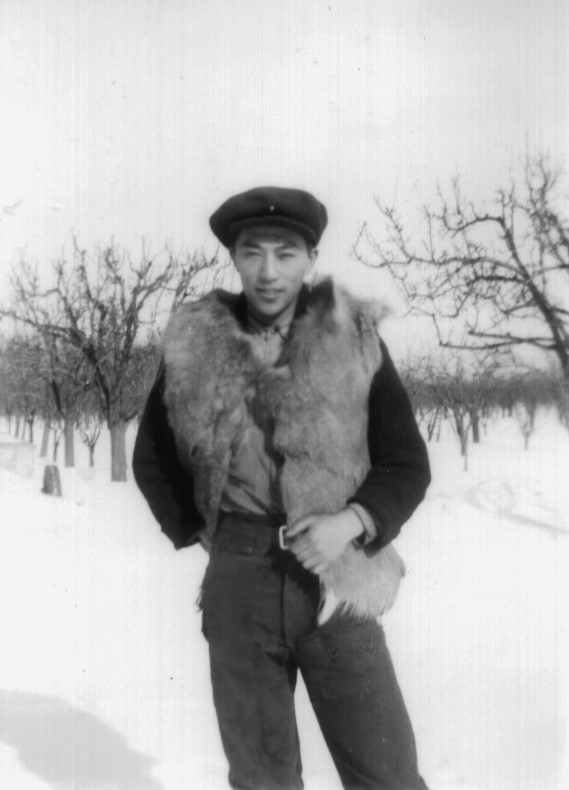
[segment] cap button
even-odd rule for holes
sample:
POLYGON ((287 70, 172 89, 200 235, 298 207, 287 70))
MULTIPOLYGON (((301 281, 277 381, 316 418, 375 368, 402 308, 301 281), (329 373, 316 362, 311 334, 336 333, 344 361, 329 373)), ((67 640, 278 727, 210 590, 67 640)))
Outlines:
POLYGON ((275 208, 274 204, 269 206, 269 211, 272 212, 274 212, 275 208))

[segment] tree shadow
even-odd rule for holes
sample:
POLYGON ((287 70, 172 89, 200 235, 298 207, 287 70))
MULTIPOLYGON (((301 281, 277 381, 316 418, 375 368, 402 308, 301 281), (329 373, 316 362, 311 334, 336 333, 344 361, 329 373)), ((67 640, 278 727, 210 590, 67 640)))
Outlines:
POLYGON ((163 786, 150 773, 156 761, 131 749, 124 737, 89 713, 76 709, 63 700, 44 695, 0 689, 0 740, 17 750, 22 767, 42 779, 52 788, 62 790, 66 788, 123 790, 164 790, 163 786))
POLYGON ((482 511, 488 512, 505 519, 528 526, 547 530, 555 536, 560 535, 569 536, 569 527, 564 527, 550 521, 560 520, 559 514, 554 509, 548 507, 535 497, 529 503, 535 511, 544 515, 544 519, 528 516, 518 511, 519 505, 518 496, 508 482, 499 478, 483 481, 465 492, 464 497, 465 501, 482 511))

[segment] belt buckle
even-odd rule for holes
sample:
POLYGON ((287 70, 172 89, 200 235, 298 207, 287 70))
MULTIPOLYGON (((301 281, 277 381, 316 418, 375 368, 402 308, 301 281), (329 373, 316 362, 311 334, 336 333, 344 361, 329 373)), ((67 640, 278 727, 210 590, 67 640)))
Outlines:
POLYGON ((290 546, 290 542, 286 536, 287 524, 278 527, 278 538, 279 546, 281 550, 285 551, 289 550, 290 546))

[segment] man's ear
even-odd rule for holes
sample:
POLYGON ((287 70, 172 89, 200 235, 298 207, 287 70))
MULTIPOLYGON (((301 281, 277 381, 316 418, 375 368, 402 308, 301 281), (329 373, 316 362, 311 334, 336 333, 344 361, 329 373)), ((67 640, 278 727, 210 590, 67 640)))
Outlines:
POLYGON ((229 253, 231 262, 237 272, 241 271, 240 270, 236 260, 236 252, 235 245, 232 245, 229 249, 229 253))
POLYGON ((312 273, 316 264, 319 252, 317 248, 313 248, 310 252, 309 255, 311 262, 309 273, 312 273))
POLYGON ((309 254, 310 264, 307 269, 303 278, 305 282, 310 283, 314 275, 314 271, 316 263, 318 256, 318 249, 314 248, 309 250, 309 254))

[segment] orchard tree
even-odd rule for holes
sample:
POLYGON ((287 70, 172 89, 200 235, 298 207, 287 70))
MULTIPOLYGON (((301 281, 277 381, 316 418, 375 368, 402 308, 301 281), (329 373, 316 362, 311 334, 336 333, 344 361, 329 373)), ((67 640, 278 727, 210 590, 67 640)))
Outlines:
POLYGON ((440 408, 450 417, 451 425, 460 445, 460 452, 464 462, 464 471, 468 470, 468 458, 469 436, 472 425, 472 410, 469 396, 471 392, 471 381, 460 358, 455 358, 451 361, 446 360, 444 364, 441 358, 430 370, 431 376, 429 383, 430 389, 440 408))
POLYGON ((458 178, 453 182, 451 196, 439 192, 438 208, 424 208, 425 230, 422 242, 412 242, 395 207, 376 202, 386 225, 384 241, 378 240, 364 226, 354 247, 354 255, 367 265, 388 268, 406 298, 412 312, 431 316, 443 347, 479 350, 532 347, 557 360, 567 393, 569 389, 569 212, 567 199, 559 196, 559 173, 543 155, 527 159, 522 185, 513 183, 498 190, 492 206, 476 205, 464 197, 458 178), (363 249, 367 240, 369 251, 363 249))
POLYGON ((59 446, 64 433, 64 424, 60 417, 55 417, 50 423, 52 438, 53 453, 52 458, 54 464, 57 464, 59 446))
POLYGON ((37 275, 29 264, 21 261, 13 277, 15 292, 19 297, 3 312, 34 328, 44 336, 61 341, 81 357, 87 368, 87 378, 97 397, 99 409, 111 434, 111 480, 126 481, 126 431, 129 423, 140 411, 141 405, 135 380, 141 372, 139 345, 144 344, 155 327, 162 299, 167 298, 170 306, 197 291, 200 283, 199 275, 217 267, 217 257, 208 258, 201 251, 176 258, 168 247, 156 255, 150 255, 143 241, 138 261, 134 262, 128 251, 119 248, 113 241, 91 255, 74 240, 71 261, 62 256, 53 264, 51 285, 41 290, 37 275))
POLYGON ((89 454, 89 468, 94 467, 94 459, 95 449, 101 434, 102 428, 104 424, 104 417, 99 406, 99 401, 94 390, 87 390, 83 399, 80 405, 80 412, 77 424, 80 438, 83 444, 88 448, 89 454))
POLYGON ((496 398, 496 393, 499 387, 498 373, 502 365, 490 354, 467 354, 463 352, 438 356, 424 361, 414 374, 421 378, 421 389, 424 399, 439 417, 439 421, 448 416, 454 432, 459 442, 461 455, 464 460, 464 470, 468 470, 468 449, 471 435, 474 443, 480 442, 479 424, 482 416, 486 416, 496 398))
POLYGON ((15 398, 10 378, 10 364, 7 350, 8 346, 8 342, 4 337, 0 337, 0 412, 7 420, 8 433, 12 431, 12 418, 15 412, 15 398))
POLYGON ((47 375, 56 417, 63 422, 63 427, 65 451, 65 467, 71 467, 75 466, 75 455, 74 444, 75 426, 78 418, 81 398, 89 386, 88 367, 82 353, 62 338, 47 334, 45 341, 47 352, 48 366, 47 375))
POLYGON ((26 434, 25 428, 27 427, 27 438, 30 443, 34 443, 34 430, 36 417, 41 413, 45 396, 45 360, 41 346, 33 335, 27 336, 17 335, 8 340, 3 351, 1 373, 3 381, 2 387, 5 406, 11 413, 16 415, 16 437, 24 439, 26 434), (23 420, 24 428, 20 436, 20 424, 23 420))
POLYGON ((419 426, 423 427, 426 433, 427 439, 430 442, 435 434, 439 436, 440 429, 443 421, 447 415, 447 407, 437 395, 433 387, 433 383, 436 379, 435 369, 437 368, 436 362, 432 356, 410 356, 400 365, 399 370, 402 382, 410 399, 416 420, 419 426))
POLYGON ((44 386, 42 390, 43 399, 40 410, 44 421, 44 429, 41 448, 41 457, 45 457, 47 450, 47 442, 54 420, 63 426, 65 453, 65 466, 74 467, 74 430, 78 414, 77 405, 80 397, 88 385, 87 364, 83 354, 69 342, 64 333, 53 331, 53 327, 61 326, 65 319, 61 305, 55 294, 43 294, 37 273, 27 263, 22 262, 12 280, 13 292, 13 306, 9 314, 24 325, 41 350, 41 367, 44 386))

